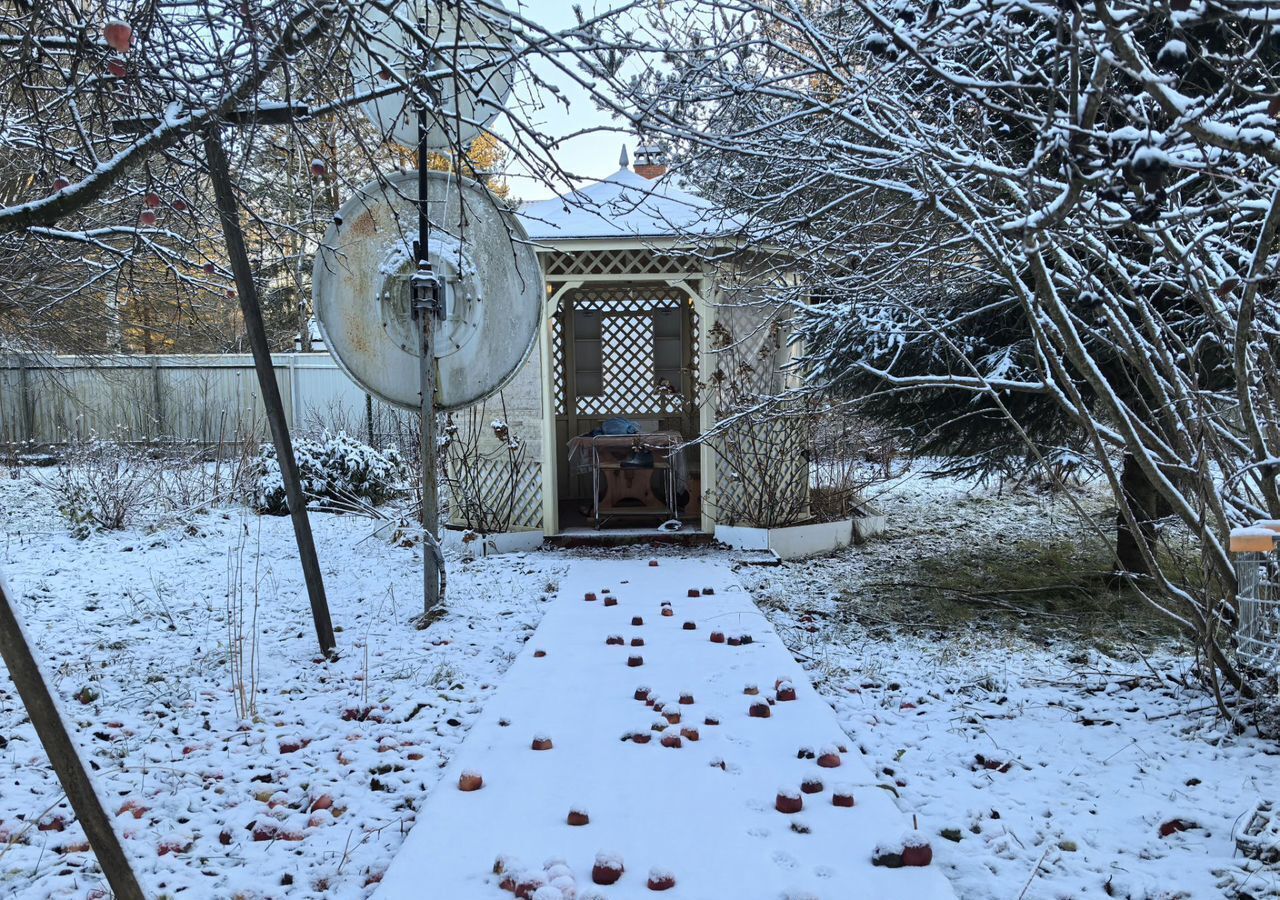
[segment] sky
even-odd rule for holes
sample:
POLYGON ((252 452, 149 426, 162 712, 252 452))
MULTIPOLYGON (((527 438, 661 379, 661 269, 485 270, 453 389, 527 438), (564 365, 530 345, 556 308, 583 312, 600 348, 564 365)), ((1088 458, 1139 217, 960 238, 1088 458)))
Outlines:
MULTIPOLYGON (((638 141, 634 134, 619 129, 619 123, 597 108, 579 87, 548 63, 537 67, 541 75, 559 86, 570 105, 566 111, 560 103, 544 103, 539 111, 525 113, 536 117, 544 131, 557 137, 590 128, 609 129, 576 136, 559 146, 555 155, 562 168, 590 179, 606 178, 618 169, 621 148, 625 142, 632 157, 638 141)), ((571 28, 575 21, 570 0, 503 0, 508 7, 549 29, 571 28)), ((540 181, 530 177, 529 170, 517 160, 512 165, 509 177, 515 195, 525 200, 539 200, 552 195, 553 191, 540 181)), ((583 12, 589 16, 605 11, 616 3, 609 0, 582 0, 583 12)), ((500 118, 494 128, 500 134, 510 134, 510 127, 500 118)))

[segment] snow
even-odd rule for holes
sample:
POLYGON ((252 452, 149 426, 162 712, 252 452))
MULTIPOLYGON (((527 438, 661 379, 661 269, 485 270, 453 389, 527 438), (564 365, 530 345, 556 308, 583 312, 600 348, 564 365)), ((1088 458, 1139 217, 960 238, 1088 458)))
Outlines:
POLYGON ((1240 538, 1261 538, 1273 540, 1277 538, 1277 531, 1269 527, 1265 527, 1260 525, 1234 527, 1231 532, 1231 537, 1240 538))
MULTIPOLYGON (((477 270, 474 261, 461 240, 456 236, 438 229, 430 232, 428 243, 428 256, 438 262, 451 266, 461 275, 474 275, 477 270)), ((379 265, 379 274, 389 276, 416 269, 415 245, 418 239, 417 230, 404 234, 403 239, 388 246, 379 265)))
MULTIPOLYGON (((538 629, 537 643, 553 649, 542 661, 522 652, 455 756, 452 766, 473 765, 484 774, 485 788, 479 792, 435 791, 418 811, 423 824, 411 831, 375 896, 383 900, 417 897, 428 880, 441 897, 500 897, 491 864, 500 855, 533 860, 555 853, 567 858, 580 885, 589 882, 591 861, 605 847, 627 870, 608 896, 620 898, 649 896, 642 874, 655 866, 671 870, 684 897, 773 896, 804 890, 834 897, 858 895, 919 900, 955 896, 937 868, 892 871, 871 866, 873 843, 911 825, 886 792, 876 791, 855 808, 835 807, 828 796, 812 795, 806 805, 810 833, 798 834, 774 807, 779 779, 790 792, 816 771, 815 762, 797 759, 795 748, 807 738, 834 744, 844 739, 830 708, 811 692, 795 702, 780 704, 769 719, 750 718, 740 687, 745 676, 771 683, 779 675, 798 680, 802 672, 725 565, 713 558, 667 559, 655 570, 637 558, 574 560, 538 629), (693 715, 712 702, 731 711, 721 724, 700 729, 700 741, 682 741, 679 749, 618 740, 644 718, 646 708, 634 699, 635 678, 617 651, 599 637, 637 611, 654 610, 664 597, 678 597, 682 614, 707 622, 753 623, 754 643, 736 649, 710 642, 703 631, 684 631, 675 619, 656 618, 648 627, 645 667, 651 682, 667 686, 698 683, 693 715), (556 735, 556 750, 532 755, 520 737, 520 724, 535 721, 556 735), (621 603, 611 608, 579 599, 606 582, 615 584, 621 603), (590 826, 567 826, 564 813, 574 803, 587 803, 593 810, 590 826), (714 597, 684 598, 690 583, 715 585, 714 597), (731 771, 709 766, 714 756, 733 762, 731 771)), ((854 759, 845 760, 852 779, 871 784, 875 775, 854 759)), ((447 766, 440 783, 455 782, 447 766)))
MULTIPOLYGON (((856 742, 852 748, 877 772, 875 787, 853 785, 857 805, 875 788, 897 792, 902 807, 922 814, 935 860, 965 900, 1056 900, 1075 897, 1174 898, 1236 897, 1235 886, 1246 886, 1254 897, 1280 898, 1280 866, 1262 867, 1239 856, 1234 839, 1260 800, 1275 797, 1280 771, 1275 743, 1250 734, 1234 736, 1217 715, 1210 696, 1194 683, 1194 650, 1119 624, 1108 630, 1109 653, 1067 632, 1049 637, 1025 619, 998 629, 977 624, 931 623, 925 614, 899 605, 912 573, 908 564, 922 552, 961 554, 974 546, 1005 547, 1014 555, 1024 541, 1081 542, 1081 523, 1065 500, 982 489, 960 479, 927 480, 916 474, 874 499, 890 518, 886 537, 824 559, 743 572, 747 583, 856 742), (976 765, 977 754, 1014 761, 1007 773, 976 765), (1177 817, 1197 826, 1161 838, 1160 826, 1177 817)), ((1091 516, 1105 523, 1115 512, 1101 484, 1084 488, 1080 499, 1091 516)))
MULTIPOLYGON (((107 804, 148 896, 239 897, 364 897, 399 847, 420 803, 542 612, 541 591, 556 580, 563 563, 555 557, 452 563, 450 613, 427 632, 407 624, 420 606, 421 562, 416 550, 391 546, 369 536, 376 524, 364 518, 311 514, 342 659, 320 664, 288 519, 228 509, 190 515, 185 527, 138 529, 74 539, 29 475, 0 479, 0 562, 43 664, 107 804), (228 564, 243 540, 247 619, 252 620, 254 568, 260 595, 255 716, 242 721, 236 713, 227 654, 228 564), (75 699, 84 686, 99 696, 87 704, 75 699)), ((106 886, 3 668, 0 669, 0 896, 73 898, 106 886)))
MULTIPOLYGON (((369 536, 377 524, 357 517, 312 514, 343 658, 319 664, 288 520, 228 508, 190 515, 186 527, 146 527, 74 540, 28 473, 0 480, 0 562, 52 684, 150 896, 365 898, 378 890, 378 876, 418 855, 426 838, 479 845, 449 865, 479 868, 466 890, 425 895, 501 899, 492 865, 501 852, 570 897, 550 867, 568 866, 579 898, 593 896, 588 866, 600 849, 617 848, 628 871, 606 897, 648 896, 643 877, 654 865, 672 870, 678 882, 670 896, 846 897, 835 885, 880 842, 896 850, 913 814, 933 849, 934 863, 924 870, 867 869, 864 895, 893 880, 947 877, 965 900, 1220 897, 1243 885, 1255 897, 1280 897, 1280 874, 1239 857, 1234 841, 1280 781, 1275 743, 1229 732, 1193 679, 1194 653, 1160 639, 1117 630, 1106 647, 1028 627, 932 623, 923 611, 901 610, 911 563, 920 553, 1080 539, 1081 525, 1066 503, 943 479, 906 478, 873 501, 889 515, 884 539, 804 563, 727 570, 730 557, 710 550, 644 568, 651 553, 530 553, 450 564, 449 615, 423 633, 408 627, 420 590, 419 556, 369 536), (643 610, 650 617, 643 680, 671 698, 692 691, 687 723, 725 714, 678 750, 618 740, 653 716, 633 695, 640 678, 602 637, 643 610), (228 558, 243 541, 245 573, 260 565, 257 719, 237 717, 226 655, 228 558), (771 719, 747 719, 744 681, 773 685, 781 675, 800 687, 800 700, 774 705, 771 719), (777 788, 792 790, 811 773, 842 781, 805 798, 802 835, 772 808, 777 788), (699 886, 693 855, 709 867, 722 856, 760 882, 740 882, 737 895, 699 886), (822 853, 837 812, 887 824, 822 853), (687 814, 709 802, 736 831, 714 847, 687 814), (843 766, 824 771, 796 751, 844 742, 843 766), (619 802, 662 823, 641 842, 615 812, 619 802), (754 644, 733 648, 708 641, 713 614, 717 629, 753 632, 754 644), (482 829, 454 835, 468 804, 490 810, 482 829), (617 608, 580 602, 583 590, 616 590, 617 608), (556 737, 554 751, 531 753, 527 738, 539 728, 556 737), (465 768, 485 777, 481 791, 462 795, 455 786, 465 768), (571 807, 591 809, 591 824, 572 829, 563 820, 571 807), (549 608, 538 644, 554 651, 535 661, 529 638, 549 608), (716 596, 685 600, 686 587, 710 583, 716 596), (856 797, 853 809, 829 808, 836 791, 856 797), (680 609, 673 620, 654 614, 668 596, 680 609), (579 666, 606 662, 599 679, 583 679, 579 666), (1006 772, 978 765, 976 756, 1013 763, 1006 772), (572 625, 578 613, 596 630, 582 635, 572 625), (86 705, 75 698, 86 685, 100 696, 86 705), (777 762, 762 773, 753 761, 761 754, 777 762), (1159 834, 1175 818, 1193 827, 1159 834), (525 779, 513 798, 507 776, 525 779), (672 648, 691 650, 688 669, 672 648)), ((0 895, 80 898, 104 884, 7 678, 0 678, 0 895)), ((1113 514, 1104 493, 1090 487, 1081 500, 1101 522, 1113 514)), ((1277 826, 1262 824, 1258 840, 1274 843, 1277 826)))
POLYGON ((520 219, 531 239, 535 241, 600 238, 650 238, 672 236, 705 236, 731 234, 742 230, 744 223, 705 199, 678 189, 666 179, 650 180, 625 167, 604 180, 560 197, 527 204, 519 212, 520 219))

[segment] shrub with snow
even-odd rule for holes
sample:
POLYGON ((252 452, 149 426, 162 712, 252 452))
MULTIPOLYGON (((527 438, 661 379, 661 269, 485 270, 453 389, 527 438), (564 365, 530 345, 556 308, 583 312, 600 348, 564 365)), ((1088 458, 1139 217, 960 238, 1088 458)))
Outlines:
MULTIPOLYGON (((293 445, 303 489, 311 504, 320 509, 335 511, 354 510, 365 504, 375 506, 386 502, 397 494, 405 474, 405 468, 399 453, 393 449, 380 451, 340 433, 315 439, 299 438, 293 445)), ((254 465, 253 493, 252 502, 257 511, 275 515, 287 514, 288 508, 284 485, 274 445, 264 444, 254 465)))
POLYGON ((157 483, 155 463, 130 445, 107 440, 94 439, 68 446, 52 480, 40 483, 54 498, 59 512, 68 523, 74 536, 83 540, 95 531, 119 530, 127 527, 155 500, 157 483))

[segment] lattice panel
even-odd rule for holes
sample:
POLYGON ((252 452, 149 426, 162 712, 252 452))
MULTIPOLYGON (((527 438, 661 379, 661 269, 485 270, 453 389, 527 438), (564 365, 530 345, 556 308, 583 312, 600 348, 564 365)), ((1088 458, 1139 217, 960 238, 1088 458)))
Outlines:
POLYGON ((575 315, 574 338, 584 337, 576 342, 573 370, 574 412, 583 417, 631 416, 667 416, 680 414, 688 404, 683 385, 689 363, 684 339, 685 326, 682 318, 689 301, 675 292, 619 288, 575 291, 567 315, 575 315), (582 337, 577 331, 593 321, 598 322, 598 342, 593 333, 582 337), (598 354, 598 358, 584 359, 583 354, 598 354), (663 359, 656 357, 661 342, 663 359), (664 327, 660 333, 657 326, 660 321, 664 327))
POLYGON ((686 301, 684 295, 676 289, 633 287, 621 287, 605 289, 580 289, 573 294, 573 306, 576 310, 615 314, 627 314, 640 315, 652 311, 681 309, 686 301))
POLYGON ((757 418, 738 420, 712 439, 717 450, 718 470, 715 492, 704 501, 715 511, 716 519, 726 524, 759 527, 777 527, 801 521, 809 515, 809 483, 810 469, 805 428, 802 420, 783 418, 757 418))
POLYGON ((602 355, 607 362, 603 372, 603 392, 596 396, 578 396, 576 406, 578 413, 585 416, 625 414, 645 415, 678 413, 685 403, 678 386, 668 382, 658 384, 655 368, 653 319, 649 316, 631 315, 606 316, 602 323, 602 355))
POLYGON ((741 337, 726 329, 722 320, 716 327, 720 330, 711 353, 712 384, 718 389, 719 406, 731 408, 753 404, 763 399, 777 396, 783 392, 785 375, 780 366, 784 354, 785 328, 777 322, 770 323, 767 328, 754 333, 748 331, 741 337))
POLYGON ((691 378, 691 401, 695 406, 700 404, 703 400, 703 394, 701 380, 702 329, 700 316, 695 305, 690 302, 690 338, 691 346, 690 350, 691 378))
MULTIPOLYGON (((511 528, 540 528, 542 524, 542 488, 541 467, 536 461, 528 463, 517 474, 514 489, 511 483, 510 463, 504 458, 492 459, 482 458, 475 462, 477 472, 474 481, 467 482, 476 485, 474 496, 455 496, 451 498, 451 524, 466 525, 465 507, 478 505, 492 512, 489 517, 494 519, 505 518, 506 510, 510 508, 509 524, 511 528)), ((463 480, 452 472, 455 483, 463 480)))
POLYGON ((653 252, 641 249, 603 249, 599 250, 566 251, 560 250, 546 252, 540 255, 547 278, 568 277, 588 279, 603 276, 649 275, 684 275, 701 273, 703 264, 696 256, 653 252))
POLYGON ((552 340, 551 353, 552 379, 555 402, 555 415, 564 415, 567 410, 567 387, 565 357, 565 333, 562 304, 554 313, 551 318, 552 340))

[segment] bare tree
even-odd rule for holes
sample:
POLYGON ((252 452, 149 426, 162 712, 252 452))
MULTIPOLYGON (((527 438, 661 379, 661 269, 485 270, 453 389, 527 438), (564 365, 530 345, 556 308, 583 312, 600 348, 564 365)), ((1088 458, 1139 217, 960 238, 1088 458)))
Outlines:
POLYGON ((721 198, 756 215, 758 239, 789 247, 802 262, 809 303, 798 310, 807 344, 808 391, 851 388, 906 404, 947 398, 949 417, 994 416, 1034 462, 1061 448, 1085 453, 1113 487, 1132 582, 1155 608, 1184 627, 1217 672, 1248 695, 1249 677, 1231 662, 1235 578, 1224 540, 1231 526, 1280 514, 1274 249, 1280 214, 1280 88, 1274 12, 1247 3, 1137 0, 1041 6, 998 0, 979 5, 939 2, 693 0, 662 5, 646 22, 643 41, 667 47, 631 85, 642 85, 637 114, 649 132, 671 142, 688 171, 719 183, 721 198), (1155 538, 1154 519, 1166 513, 1198 539, 1199 560, 1175 560, 1155 538), (1056 423, 1058 438, 1032 433, 1046 415, 1056 423))

